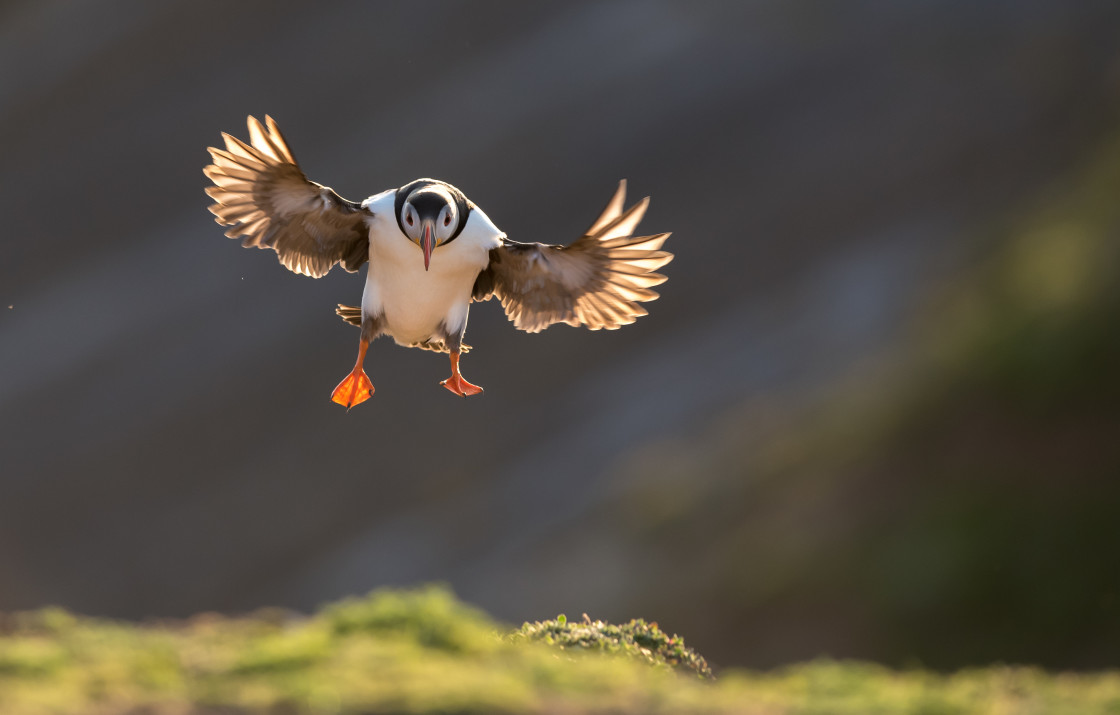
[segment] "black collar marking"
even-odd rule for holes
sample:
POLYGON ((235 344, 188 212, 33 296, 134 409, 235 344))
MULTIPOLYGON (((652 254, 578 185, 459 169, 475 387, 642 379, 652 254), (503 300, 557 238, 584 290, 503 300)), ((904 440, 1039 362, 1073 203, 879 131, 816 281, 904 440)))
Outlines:
POLYGON ((440 186, 446 189, 451 194, 457 205, 458 220, 456 228, 452 235, 441 245, 445 245, 456 239, 464 229, 471 210, 473 206, 461 191, 455 187, 445 182, 432 179, 423 178, 414 181, 398 189, 395 196, 395 217, 402 234, 407 236, 402 222, 401 215, 405 202, 412 193, 420 189, 430 186, 440 186))

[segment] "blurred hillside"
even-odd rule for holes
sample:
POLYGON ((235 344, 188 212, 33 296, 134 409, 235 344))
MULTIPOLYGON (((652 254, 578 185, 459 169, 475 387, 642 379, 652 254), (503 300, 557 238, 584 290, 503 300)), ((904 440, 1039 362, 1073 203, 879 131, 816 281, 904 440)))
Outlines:
POLYGON ((903 330, 906 338, 801 402, 747 400, 668 442, 653 442, 620 459, 609 480, 611 495, 582 519, 563 557, 577 564, 595 557, 602 543, 613 544, 614 574, 643 595, 643 612, 657 613, 730 659, 740 648, 757 648, 766 655, 749 659, 758 665, 828 652, 940 667, 1008 661, 1067 667, 1105 667, 1120 658, 1120 537, 1115 518, 1120 491, 1120 200, 1120 136, 1106 144, 1056 193, 1044 194, 1034 206, 989 230, 958 277, 932 293, 903 330), (711 612, 730 615, 738 643, 720 643, 728 627, 709 618, 711 612))
POLYGON ((1118 414, 1116 325, 1120 6, 1112 2, 927 3, 686 3, 76 3, 22 1, 0 7, 0 218, 0 610, 58 604, 86 613, 145 618, 275 605, 302 608, 385 584, 446 580, 469 600, 511 622, 561 612, 656 619, 720 664, 770 665, 825 654, 947 667, 1005 659, 1072 668, 1116 663, 1118 414), (367 362, 377 398, 347 415, 327 398, 352 363, 357 334, 331 311, 361 295, 362 276, 337 273, 317 282, 287 273, 269 252, 247 251, 223 237, 207 212, 201 169, 221 130, 241 135, 247 113, 276 117, 308 175, 353 200, 425 175, 456 183, 515 240, 568 242, 584 230, 620 178, 653 201, 643 229, 672 231, 670 277, 648 317, 614 334, 554 328, 534 337, 513 331, 495 304, 474 306, 465 373, 488 391, 478 400, 452 400, 441 387, 446 358, 376 343, 367 362))

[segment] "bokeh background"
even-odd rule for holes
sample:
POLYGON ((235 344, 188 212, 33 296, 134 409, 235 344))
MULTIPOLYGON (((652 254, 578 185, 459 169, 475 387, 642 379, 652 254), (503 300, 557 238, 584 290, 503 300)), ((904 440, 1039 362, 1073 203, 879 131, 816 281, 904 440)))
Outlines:
POLYGON ((1120 647, 1120 3, 1064 0, 879 2, 276 2, 15 0, 0 8, 0 610, 58 604, 85 613, 137 619, 277 605, 300 609, 381 586, 446 581, 463 597, 509 622, 566 614, 656 620, 720 665, 768 666, 824 655, 947 668, 1002 661, 1075 669, 1117 665, 1120 647), (210 218, 201 170, 222 129, 244 137, 248 114, 275 116, 307 174, 354 200, 426 175, 456 183, 515 240, 569 243, 592 221, 620 178, 653 201, 643 229, 673 232, 668 280, 647 318, 611 334, 555 327, 536 337, 514 331, 494 302, 473 307, 464 371, 487 394, 459 401, 440 387, 447 358, 376 342, 366 363, 378 394, 348 414, 328 399, 355 356, 357 332, 332 314, 335 303, 359 301, 364 277, 339 271, 317 282, 284 271, 271 252, 241 250, 210 218))

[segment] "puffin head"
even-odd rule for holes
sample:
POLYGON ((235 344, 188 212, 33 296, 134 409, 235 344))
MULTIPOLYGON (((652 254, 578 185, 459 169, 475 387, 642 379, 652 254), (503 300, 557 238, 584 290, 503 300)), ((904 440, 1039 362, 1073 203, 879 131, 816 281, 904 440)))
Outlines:
POLYGON ((455 233, 459 223, 459 210, 456 200, 445 187, 434 184, 419 187, 408 194, 401 208, 398 218, 401 227, 407 237, 423 249, 425 270, 428 270, 432 253, 435 247, 444 243, 455 233))

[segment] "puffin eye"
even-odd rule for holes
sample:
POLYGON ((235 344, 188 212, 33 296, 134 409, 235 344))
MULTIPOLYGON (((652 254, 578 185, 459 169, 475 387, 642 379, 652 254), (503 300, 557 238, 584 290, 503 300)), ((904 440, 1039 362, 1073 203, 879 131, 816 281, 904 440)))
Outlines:
POLYGON ((411 211, 410 211, 406 213, 406 223, 410 226, 414 225, 414 220, 411 211))
POLYGON ((449 212, 445 217, 443 224, 445 226, 449 226, 451 221, 451 216, 449 212))

